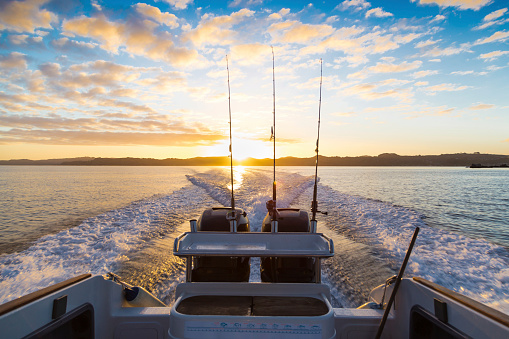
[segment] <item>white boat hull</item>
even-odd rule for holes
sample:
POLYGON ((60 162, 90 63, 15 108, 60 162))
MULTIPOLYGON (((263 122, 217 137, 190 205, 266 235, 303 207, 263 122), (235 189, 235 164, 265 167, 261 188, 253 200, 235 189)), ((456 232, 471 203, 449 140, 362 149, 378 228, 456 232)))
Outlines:
MULTIPOLYGON (((0 326, 3 338, 22 338, 49 328, 56 323, 64 321, 75 310, 86 307, 92 310, 93 316, 89 325, 93 338, 139 338, 152 339, 175 338, 313 338, 373 338, 383 315, 383 309, 331 308, 328 287, 322 284, 221 283, 185 283, 178 286, 176 293, 176 301, 172 307, 126 307, 122 286, 101 276, 93 276, 54 291, 15 309, 9 309, 11 302, 0 306, 0 326), (185 314, 177 310, 182 301, 195 296, 238 297, 246 296, 251 298, 262 297, 314 298, 325 304, 327 308, 322 315, 294 315, 292 308, 279 308, 279 315, 259 316, 255 314, 241 315, 217 314, 185 314), (63 296, 67 296, 64 314, 56 319, 52 318, 55 301, 63 296)), ((411 318, 416 311, 430 315, 439 325, 449 327, 468 337, 475 338, 509 338, 509 316, 491 309, 472 300, 419 278, 403 280, 395 300, 395 309, 392 310, 381 338, 408 338, 416 335, 411 326, 411 318), (445 323, 436 319, 435 298, 446 304, 447 319, 445 323)), ((383 285, 372 292, 372 301, 379 303, 383 290, 383 285)), ((391 293, 391 285, 385 293, 391 293)))

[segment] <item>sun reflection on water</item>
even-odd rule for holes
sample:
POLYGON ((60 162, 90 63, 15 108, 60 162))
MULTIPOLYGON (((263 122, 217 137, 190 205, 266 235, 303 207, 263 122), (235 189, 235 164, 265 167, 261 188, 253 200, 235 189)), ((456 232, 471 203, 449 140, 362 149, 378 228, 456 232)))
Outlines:
MULTIPOLYGON (((243 166, 239 165, 240 166, 234 166, 233 169, 233 189, 235 190, 239 189, 242 185, 244 178, 245 173, 247 169, 245 168, 247 167, 243 166)), ((232 187, 231 182, 227 186, 231 191, 232 187)))

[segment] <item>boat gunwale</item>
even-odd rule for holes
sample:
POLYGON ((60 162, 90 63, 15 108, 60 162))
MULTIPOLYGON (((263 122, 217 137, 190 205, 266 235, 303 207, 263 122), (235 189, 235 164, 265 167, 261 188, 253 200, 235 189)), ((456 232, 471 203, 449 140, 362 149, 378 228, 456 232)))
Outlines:
POLYGON ((0 316, 15 310, 49 295, 60 290, 92 277, 92 273, 87 273, 66 280, 47 287, 41 289, 5 303, 0 306, 0 316))
POLYGON ((509 315, 492 308, 461 294, 435 283, 420 277, 413 277, 413 281, 421 284, 471 309, 501 324, 509 328, 509 315))

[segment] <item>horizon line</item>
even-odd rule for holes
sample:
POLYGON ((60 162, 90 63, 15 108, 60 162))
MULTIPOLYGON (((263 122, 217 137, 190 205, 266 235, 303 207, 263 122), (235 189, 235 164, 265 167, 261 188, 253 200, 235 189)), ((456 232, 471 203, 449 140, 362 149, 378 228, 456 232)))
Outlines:
MULTIPOLYGON (((215 156, 198 156, 186 158, 178 158, 174 157, 162 158, 158 158, 126 157, 104 157, 82 156, 59 158, 31 159, 26 158, 8 159, 0 159, 0 161, 42 161, 63 160, 86 159, 138 159, 161 160, 166 160, 170 159, 177 160, 206 159, 221 158, 230 157, 227 155, 219 155, 215 156)), ((319 157, 330 158, 350 158, 373 157, 388 156, 411 157, 429 156, 452 155, 480 155, 509 156, 509 154, 502 154, 488 153, 474 152, 470 153, 466 152, 431 154, 426 154, 402 155, 395 153, 385 152, 377 155, 363 155, 351 156, 329 155, 319 155, 319 157)), ((241 162, 252 160, 271 160, 274 158, 260 158, 248 157, 241 160, 239 159, 234 159, 234 161, 241 162)), ((277 158, 275 160, 288 158, 305 159, 315 158, 316 156, 301 157, 289 155, 277 158)))

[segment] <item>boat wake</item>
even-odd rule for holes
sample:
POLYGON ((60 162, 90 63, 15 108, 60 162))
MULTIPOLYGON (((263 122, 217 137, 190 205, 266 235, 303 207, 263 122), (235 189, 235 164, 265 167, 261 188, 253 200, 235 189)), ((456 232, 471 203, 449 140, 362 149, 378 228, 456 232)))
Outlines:
MULTIPOLYGON (((58 233, 42 237, 27 250, 0 257, 0 288, 4 292, 0 297, 2 303, 82 273, 104 274, 112 270, 130 283, 144 287, 168 304, 172 303, 176 285, 184 279, 184 261, 172 255, 173 238, 189 229, 188 220, 199 216, 203 209, 214 206, 230 206, 230 185, 229 170, 223 167, 186 176, 191 184, 169 195, 155 196, 85 220, 80 225, 58 233)), ((423 216, 412 210, 383 202, 340 193, 325 185, 320 185, 319 194, 320 209, 329 213, 318 217, 318 231, 334 239, 336 254, 332 259, 324 261, 323 279, 331 288, 335 307, 354 307, 366 301, 369 291, 397 273, 416 225, 421 231, 406 271, 408 276, 420 276, 466 295, 509 314, 509 255, 506 249, 483 240, 471 239, 461 235, 427 226, 423 216)), ((266 212, 265 202, 272 198, 272 171, 267 169, 235 167, 234 176, 235 204, 248 213, 252 231, 259 231, 266 212)), ((296 207, 309 211, 315 178, 294 173, 277 172, 278 207, 296 207)), ((253 258, 251 265, 251 281, 260 281, 259 262, 253 258)))

